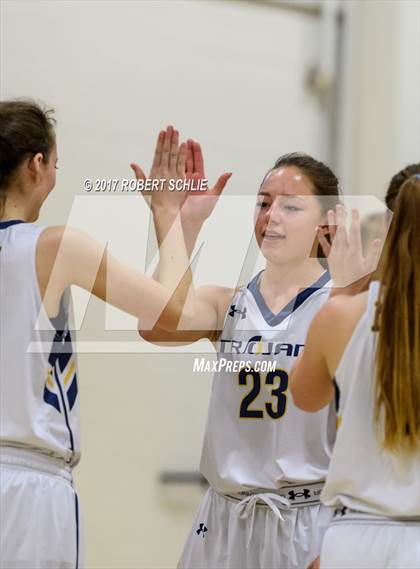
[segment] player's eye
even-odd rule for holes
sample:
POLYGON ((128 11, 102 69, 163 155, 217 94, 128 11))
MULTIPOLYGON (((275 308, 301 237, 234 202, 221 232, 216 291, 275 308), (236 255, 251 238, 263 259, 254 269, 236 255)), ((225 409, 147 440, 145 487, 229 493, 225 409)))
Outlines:
POLYGON ((257 203, 257 207, 262 208, 260 209, 268 207, 268 202, 262 201, 264 202, 257 203))
POLYGON ((292 205, 285 205, 284 208, 288 211, 292 211, 294 212, 298 211, 302 211, 302 209, 292 205))

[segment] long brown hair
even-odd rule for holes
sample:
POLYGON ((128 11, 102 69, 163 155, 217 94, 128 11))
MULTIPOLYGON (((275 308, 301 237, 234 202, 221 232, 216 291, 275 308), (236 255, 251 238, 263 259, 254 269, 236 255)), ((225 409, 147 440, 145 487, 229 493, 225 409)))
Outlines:
POLYGON ((51 151, 55 144, 55 135, 54 131, 55 121, 52 110, 46 109, 35 101, 28 99, 12 100, 0 101, 0 217, 2 214, 8 191, 18 168, 25 159, 33 157, 36 153, 42 153, 44 162, 48 162, 51 151))
POLYGON ((395 200, 394 214, 384 248, 381 272, 381 286, 376 309, 374 329, 378 331, 376 358, 375 400, 375 419, 377 426, 384 424, 383 447, 394 452, 404 448, 414 452, 420 445, 420 222, 420 175, 413 175, 403 184, 395 200))

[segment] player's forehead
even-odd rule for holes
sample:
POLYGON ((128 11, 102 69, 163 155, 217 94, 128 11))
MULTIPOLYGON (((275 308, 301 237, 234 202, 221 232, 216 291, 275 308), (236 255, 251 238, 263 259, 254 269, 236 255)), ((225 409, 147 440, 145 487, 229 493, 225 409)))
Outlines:
POLYGON ((262 184, 259 191, 259 195, 264 195, 273 198, 284 195, 296 196, 301 195, 314 195, 313 185, 308 177, 299 169, 293 166, 287 166, 273 170, 267 175, 262 184))

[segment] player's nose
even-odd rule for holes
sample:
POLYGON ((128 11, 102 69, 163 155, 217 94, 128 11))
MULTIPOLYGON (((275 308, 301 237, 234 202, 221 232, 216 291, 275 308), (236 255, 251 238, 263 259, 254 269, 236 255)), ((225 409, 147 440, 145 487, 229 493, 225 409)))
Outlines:
POLYGON ((282 222, 283 218, 283 212, 281 206, 281 205, 278 200, 274 200, 270 207, 270 208, 267 209, 266 213, 267 223, 276 225, 282 222))

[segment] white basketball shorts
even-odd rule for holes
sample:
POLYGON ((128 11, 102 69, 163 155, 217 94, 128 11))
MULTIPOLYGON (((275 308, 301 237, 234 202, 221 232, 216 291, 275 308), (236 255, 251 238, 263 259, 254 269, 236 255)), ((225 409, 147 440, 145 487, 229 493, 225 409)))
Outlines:
POLYGON ((3 446, 0 450, 0 568, 5 569, 80 569, 82 566, 79 530, 79 512, 78 499, 73 487, 70 469, 63 462, 32 452, 3 446))
POLYGON ((329 508, 318 503, 311 505, 299 505, 299 507, 287 507, 281 497, 273 493, 256 494, 243 500, 220 495, 210 487, 202 502, 182 553, 178 567, 182 569, 228 569, 305 569, 320 553, 323 536, 334 512, 329 508))
POLYGON ((420 521, 405 521, 360 513, 344 509, 338 510, 325 534, 321 557, 321 569, 419 569, 420 565, 420 521))

